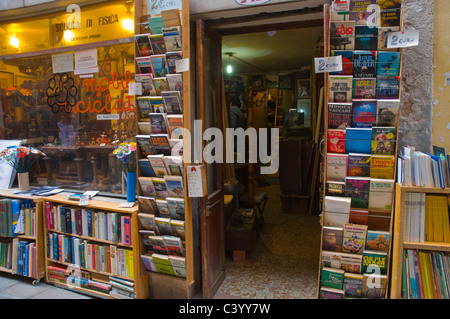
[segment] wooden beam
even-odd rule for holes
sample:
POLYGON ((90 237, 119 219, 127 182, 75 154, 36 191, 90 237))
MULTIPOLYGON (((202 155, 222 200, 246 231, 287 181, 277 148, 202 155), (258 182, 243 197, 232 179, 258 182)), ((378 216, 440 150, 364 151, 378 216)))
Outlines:
POLYGON ((295 21, 283 23, 267 24, 262 25, 246 26, 245 28, 241 27, 234 27, 230 28, 216 29, 222 36, 227 35, 243 34, 247 33, 264 32, 275 30, 280 30, 300 28, 318 27, 323 26, 323 19, 315 19, 313 20, 299 21, 295 21))

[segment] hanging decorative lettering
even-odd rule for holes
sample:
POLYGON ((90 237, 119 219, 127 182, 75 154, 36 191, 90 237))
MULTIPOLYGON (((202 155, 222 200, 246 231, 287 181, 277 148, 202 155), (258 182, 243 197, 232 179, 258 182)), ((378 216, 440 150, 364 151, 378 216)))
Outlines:
POLYGON ((74 79, 66 73, 61 74, 57 73, 48 81, 48 86, 46 91, 47 99, 47 105, 51 108, 52 112, 56 114, 62 107, 66 113, 70 113, 75 104, 75 97, 77 93, 77 89, 74 83, 74 79))

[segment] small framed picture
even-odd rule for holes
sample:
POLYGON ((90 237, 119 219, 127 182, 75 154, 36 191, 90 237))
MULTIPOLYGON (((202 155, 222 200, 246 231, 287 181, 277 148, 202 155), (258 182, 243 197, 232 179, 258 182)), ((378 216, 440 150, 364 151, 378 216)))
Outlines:
POLYGON ((299 79, 297 83, 298 83, 298 98, 310 97, 311 93, 309 92, 311 91, 310 84, 310 80, 308 79, 299 79))
POLYGON ((279 76, 278 80, 279 82, 279 88, 282 89, 291 89, 292 87, 292 77, 289 75, 282 75, 284 76, 279 76))
POLYGON ((265 89, 265 75, 263 73, 259 74, 249 75, 248 80, 248 85, 252 87, 254 91, 255 90, 261 90, 265 89))

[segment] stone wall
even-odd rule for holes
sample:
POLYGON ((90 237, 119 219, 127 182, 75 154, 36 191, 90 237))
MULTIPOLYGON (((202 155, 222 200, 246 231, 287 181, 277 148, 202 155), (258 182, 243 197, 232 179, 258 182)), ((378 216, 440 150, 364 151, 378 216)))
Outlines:
POLYGON ((430 152, 432 128, 433 84, 433 36, 434 14, 434 0, 403 0, 404 8, 404 29, 414 29, 419 30, 419 45, 414 47, 404 48, 403 51, 402 74, 401 113, 399 125, 399 151, 404 146, 410 145, 421 151, 430 152))

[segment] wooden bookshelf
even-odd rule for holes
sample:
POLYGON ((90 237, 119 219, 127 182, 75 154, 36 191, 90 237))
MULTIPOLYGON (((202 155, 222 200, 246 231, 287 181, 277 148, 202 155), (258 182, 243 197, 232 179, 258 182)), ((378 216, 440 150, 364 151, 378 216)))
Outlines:
MULTIPOLYGON (((35 218, 35 236, 23 235, 17 235, 13 237, 4 238, 0 238, 3 241, 9 242, 16 238, 16 239, 31 242, 35 242, 36 248, 36 257, 34 261, 35 265, 35 275, 27 277, 33 279, 33 285, 38 283, 41 279, 45 278, 45 245, 43 233, 42 231, 43 227, 43 216, 42 203, 41 198, 33 196, 28 196, 16 194, 14 193, 20 191, 17 189, 0 189, 0 198, 21 199, 25 199, 32 200, 35 204, 36 209, 35 218)), ((18 271, 14 271, 11 269, 0 267, 0 271, 16 275, 18 271)))
POLYGON ((111 295, 107 292, 98 291, 81 285, 71 283, 70 281, 65 282, 56 281, 50 278, 48 266, 52 266, 75 271, 75 278, 78 271, 88 274, 90 279, 104 283, 108 283, 111 276, 117 278, 129 281, 134 284, 134 298, 139 299, 144 299, 148 297, 148 289, 146 273, 141 269, 140 254, 140 240, 138 232, 138 208, 136 204, 132 207, 119 207, 125 200, 107 197, 97 197, 90 199, 88 205, 80 206, 78 201, 66 199, 68 194, 63 193, 47 197, 42 198, 43 213, 47 219, 46 204, 59 205, 70 208, 91 210, 93 212, 116 213, 120 216, 126 216, 131 218, 131 245, 113 241, 101 239, 84 235, 80 235, 73 231, 69 233, 63 231, 59 229, 54 229, 46 223, 43 227, 44 246, 48 248, 45 255, 45 266, 46 282, 69 289, 96 297, 116 299, 118 297, 111 295), (134 276, 127 276, 104 271, 97 270, 92 267, 87 268, 63 261, 50 258, 50 251, 49 234, 65 235, 70 238, 73 237, 83 240, 90 244, 108 247, 114 246, 118 249, 124 249, 129 250, 133 257, 129 259, 134 272, 134 276))
POLYGON ((403 186, 397 182, 396 186, 395 199, 395 210, 393 232, 394 239, 392 249, 392 271, 390 287, 390 299, 401 299, 402 295, 403 253, 404 249, 424 250, 429 251, 450 252, 450 243, 432 242, 428 242, 420 243, 403 241, 405 229, 405 197, 406 193, 422 193, 431 194, 450 195, 450 188, 436 188, 412 186, 403 186))
MULTIPOLYGON (((183 298, 190 298, 196 293, 200 286, 198 256, 198 252, 196 248, 199 242, 192 207, 192 200, 187 196, 186 181, 186 167, 191 160, 191 146, 190 142, 187 138, 183 140, 183 179, 185 196, 183 197, 185 209, 185 240, 183 241, 184 247, 186 266, 186 278, 156 272, 147 270, 141 259, 141 268, 146 274, 148 281, 149 297, 156 299, 183 298)), ((188 70, 182 73, 183 90, 181 91, 181 95, 183 102, 183 119, 184 127, 187 131, 192 132, 190 125, 192 121, 191 106, 191 72, 188 70)), ((181 50, 183 59, 190 59, 190 45, 189 0, 182 0, 182 8, 179 12, 180 16, 182 45, 181 50)), ((136 22, 145 20, 148 12, 147 1, 141 0, 135 0, 135 20, 136 22)), ((144 246, 141 238, 141 254, 150 253, 144 250, 144 246)), ((135 34, 141 33, 140 28, 136 27, 135 34)), ((138 196, 143 195, 138 185, 138 196)), ((139 57, 139 53, 135 50, 135 57, 139 57)), ((139 224, 137 229, 142 229, 139 224)), ((138 177, 141 173, 138 169, 138 177)))
MULTIPOLYGON (((329 99, 328 92, 328 88, 330 84, 329 73, 324 73, 324 107, 323 111, 324 125, 324 137, 323 154, 324 158, 323 165, 323 177, 322 181, 324 188, 322 202, 322 211, 321 220, 322 230, 320 246, 320 257, 318 277, 317 294, 318 298, 320 298, 320 294, 322 270, 323 234, 324 219, 326 214, 325 199, 327 195, 326 189, 327 181, 327 155, 329 152, 327 145, 328 145, 328 119, 329 115, 328 108, 329 99)), ((385 294, 381 298, 388 298, 389 294, 390 278, 391 269, 390 265, 392 258, 391 250, 392 250, 394 217, 394 203, 395 191, 393 191, 392 196, 392 210, 382 212, 384 217, 389 218, 388 229, 382 229, 368 228, 368 230, 378 231, 382 230, 390 232, 391 238, 391 245, 388 252, 388 263, 386 275, 387 280, 385 294)), ((324 57, 328 57, 331 56, 331 38, 330 34, 331 30, 331 4, 324 4, 324 8, 323 12, 324 16, 324 57)), ((392 178, 394 181, 396 177, 398 140, 398 126, 401 104, 400 104, 395 124, 396 133, 394 159, 394 173, 392 178)), ((402 70, 402 49, 398 49, 400 56, 399 78, 401 78, 402 70)), ((403 8, 401 11, 400 26, 401 31, 403 28, 403 8)), ((368 209, 370 213, 379 214, 379 210, 368 209)), ((401 81, 399 84, 399 101, 401 98, 401 81)), ((378 78, 376 74, 374 78, 378 78)), ((376 51, 383 51, 378 49, 376 51)), ((376 97, 373 98, 378 100, 376 97)))

